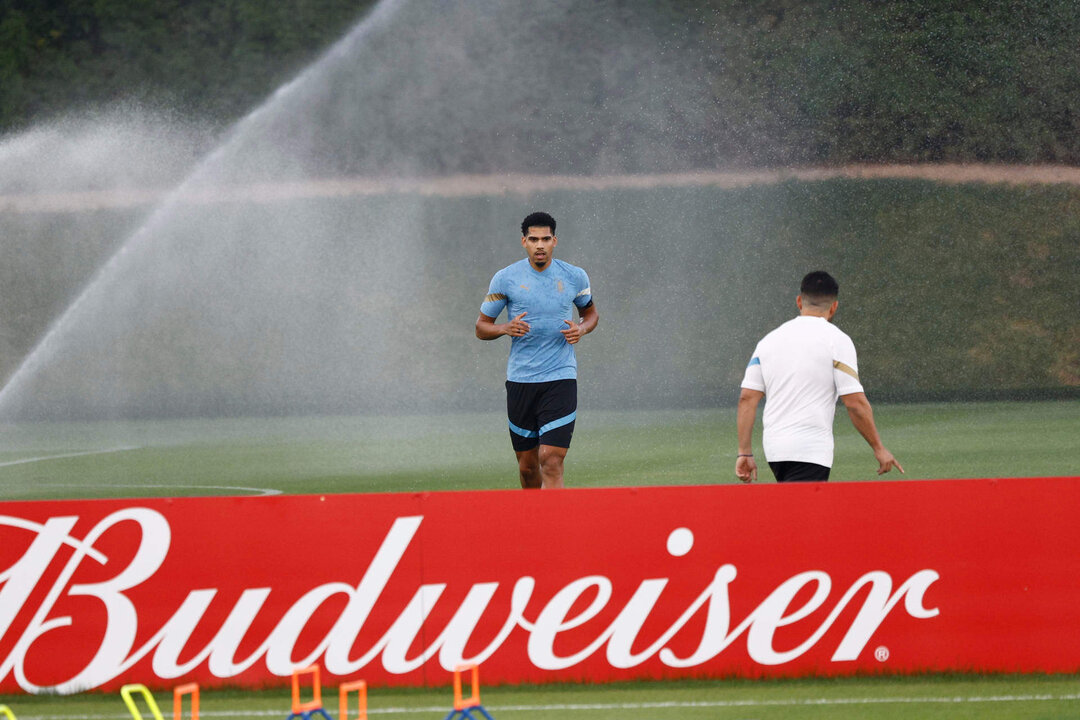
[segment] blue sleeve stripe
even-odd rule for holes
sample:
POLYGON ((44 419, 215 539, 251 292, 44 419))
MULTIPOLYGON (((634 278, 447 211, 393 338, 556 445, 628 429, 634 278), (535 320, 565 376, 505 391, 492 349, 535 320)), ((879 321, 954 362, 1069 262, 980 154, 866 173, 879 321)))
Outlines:
POLYGON ((750 360, 750 361, 747 366, 748 367, 761 364, 759 357, 755 357, 750 360))
POLYGON ((508 421, 510 430, 521 437, 530 438, 538 437, 540 433, 534 430, 528 430, 518 427, 513 423, 508 421))
POLYGON ((541 426, 539 433, 540 435, 568 424, 575 421, 576 417, 576 410, 570 414, 541 426))

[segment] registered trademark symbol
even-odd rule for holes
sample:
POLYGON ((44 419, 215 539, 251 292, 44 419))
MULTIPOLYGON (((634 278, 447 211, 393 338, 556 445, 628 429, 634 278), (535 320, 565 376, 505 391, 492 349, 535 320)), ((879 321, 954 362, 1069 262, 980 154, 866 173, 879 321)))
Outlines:
POLYGON ((888 660, 890 656, 890 652, 888 648, 884 646, 880 646, 875 649, 874 654, 875 659, 880 662, 884 662, 888 660))

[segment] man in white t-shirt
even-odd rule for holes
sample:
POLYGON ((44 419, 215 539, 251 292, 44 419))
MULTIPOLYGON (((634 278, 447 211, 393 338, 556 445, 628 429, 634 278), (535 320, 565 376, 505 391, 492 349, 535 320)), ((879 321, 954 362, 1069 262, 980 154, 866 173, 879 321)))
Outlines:
POLYGON ((842 400, 855 427, 870 445, 879 464, 878 475, 896 468, 903 474, 903 469, 889 450, 883 446, 874 422, 872 410, 858 377, 856 351, 850 337, 830 323, 838 307, 838 283, 827 272, 816 271, 804 276, 796 302, 800 315, 773 330, 758 343, 745 372, 737 410, 738 452, 735 467, 736 476, 744 482, 752 482, 758 475, 752 449, 752 437, 757 408, 761 398, 766 397, 763 419, 763 441, 764 455, 778 482, 828 481, 833 459, 833 424, 837 398, 842 400))

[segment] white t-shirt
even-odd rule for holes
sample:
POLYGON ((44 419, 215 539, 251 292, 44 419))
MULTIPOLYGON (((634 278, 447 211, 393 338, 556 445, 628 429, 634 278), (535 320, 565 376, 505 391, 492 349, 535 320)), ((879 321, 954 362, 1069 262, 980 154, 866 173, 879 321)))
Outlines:
POLYGON ((858 379, 856 350, 849 336, 821 316, 799 316, 776 328, 759 342, 747 367, 741 387, 764 392, 766 396, 763 417, 763 449, 768 462, 799 461, 832 467, 834 446, 832 431, 838 396, 864 391, 858 379))

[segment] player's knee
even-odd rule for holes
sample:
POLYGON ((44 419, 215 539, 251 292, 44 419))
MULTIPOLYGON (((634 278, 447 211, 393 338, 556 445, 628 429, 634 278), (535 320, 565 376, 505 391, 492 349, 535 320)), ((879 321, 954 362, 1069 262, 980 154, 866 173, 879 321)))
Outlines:
POLYGON ((564 463, 562 457, 554 454, 541 459, 541 469, 546 470, 562 468, 564 463))
POLYGON ((530 460, 522 459, 519 462, 519 472, 521 485, 523 488, 540 487, 542 478, 541 473, 541 468, 535 459, 530 460))
POLYGON ((538 488, 542 486, 542 475, 539 469, 531 469, 520 469, 520 483, 522 488, 538 488))
POLYGON ((540 466, 541 470, 544 474, 561 473, 563 466, 563 455, 553 452, 541 453, 540 462, 540 466))
POLYGON ((541 465, 542 487, 546 489, 554 489, 563 487, 563 454, 552 452, 541 455, 540 461, 541 465))

